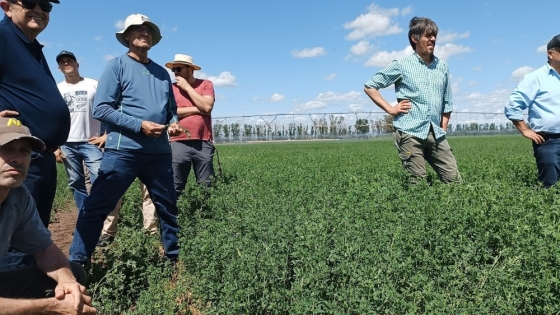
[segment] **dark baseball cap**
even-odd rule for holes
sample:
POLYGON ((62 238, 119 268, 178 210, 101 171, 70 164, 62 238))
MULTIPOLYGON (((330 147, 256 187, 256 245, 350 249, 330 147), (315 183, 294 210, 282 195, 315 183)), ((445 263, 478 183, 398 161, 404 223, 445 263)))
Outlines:
POLYGON ((19 139, 26 139, 30 140, 33 149, 41 151, 45 149, 45 144, 40 139, 36 137, 31 135, 30 130, 25 126, 16 118, 4 117, 0 117, 0 146, 4 145, 12 141, 19 139))
POLYGON ((72 58, 74 61, 78 61, 77 60, 74 54, 71 52, 64 50, 58 54, 56 58, 56 62, 58 63, 61 58, 65 56, 72 58))
POLYGON ((549 41, 549 43, 547 45, 547 50, 551 50, 553 48, 560 47, 560 34, 555 36, 549 41))

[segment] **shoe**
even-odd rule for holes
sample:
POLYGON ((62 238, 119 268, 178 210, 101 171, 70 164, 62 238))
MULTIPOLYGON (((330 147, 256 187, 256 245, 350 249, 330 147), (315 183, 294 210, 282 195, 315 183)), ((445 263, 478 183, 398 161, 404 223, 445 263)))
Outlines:
POLYGON ((103 234, 99 239, 97 245, 97 246, 101 247, 105 247, 112 243, 114 241, 114 237, 110 235, 106 234, 103 234))

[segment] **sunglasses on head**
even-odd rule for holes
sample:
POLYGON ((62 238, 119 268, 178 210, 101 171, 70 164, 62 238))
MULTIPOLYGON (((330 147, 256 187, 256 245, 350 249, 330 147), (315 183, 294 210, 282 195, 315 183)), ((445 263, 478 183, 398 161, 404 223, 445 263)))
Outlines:
POLYGON ((134 25, 130 27, 131 30, 136 31, 141 33, 145 32, 152 35, 156 32, 150 27, 139 25, 134 25))
MULTIPOLYGON (((21 4, 25 9, 32 10, 38 5, 42 11, 47 13, 52 11, 53 5, 48 1, 27 0, 21 0, 21 4)), ((18 4, 19 4, 17 0, 11 3, 18 4)))

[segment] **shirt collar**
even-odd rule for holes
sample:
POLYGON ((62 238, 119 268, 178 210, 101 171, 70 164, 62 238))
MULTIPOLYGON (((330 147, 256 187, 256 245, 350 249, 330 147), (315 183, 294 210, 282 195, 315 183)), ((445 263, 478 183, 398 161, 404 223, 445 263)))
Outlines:
POLYGON ((437 57, 433 54, 432 55, 433 60, 432 61, 430 64, 431 65, 427 65, 421 57, 415 52, 414 53, 414 54, 422 64, 427 66, 436 65, 438 62, 439 58, 437 57))
POLYGON ((553 67, 552 68, 548 62, 547 62, 545 66, 547 67, 547 73, 551 74, 555 74, 556 76, 560 76, 560 75, 553 67))
POLYGON ((42 49, 43 45, 39 44, 36 38, 33 42, 29 40, 29 39, 12 21, 7 15, 5 15, 3 21, 2 19, 2 23, 6 23, 19 38, 24 42, 28 44, 32 44, 39 45, 42 49))

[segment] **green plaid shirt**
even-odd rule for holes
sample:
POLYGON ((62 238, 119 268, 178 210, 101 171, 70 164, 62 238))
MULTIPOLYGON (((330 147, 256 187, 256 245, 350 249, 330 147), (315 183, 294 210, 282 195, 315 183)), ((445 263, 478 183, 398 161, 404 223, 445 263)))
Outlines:
POLYGON ((418 138, 426 139, 432 125, 435 137, 439 138, 445 135, 445 131, 440 127, 442 114, 452 112, 452 96, 447 62, 434 56, 432 63, 428 66, 415 52, 414 54, 394 61, 384 69, 373 75, 371 79, 365 83, 366 87, 379 90, 394 84, 397 100, 410 99, 412 107, 407 114, 400 114, 394 117, 393 125, 397 129, 418 138))

